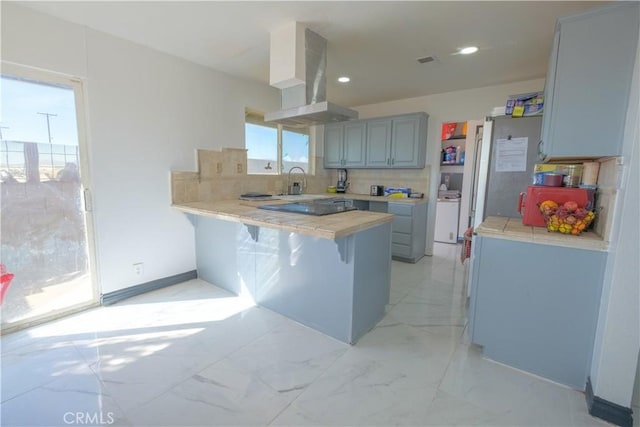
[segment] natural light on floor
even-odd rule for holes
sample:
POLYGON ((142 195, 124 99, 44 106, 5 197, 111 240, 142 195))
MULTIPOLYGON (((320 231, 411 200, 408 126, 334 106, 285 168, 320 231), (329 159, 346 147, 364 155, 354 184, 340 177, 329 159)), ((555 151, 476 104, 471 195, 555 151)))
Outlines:
POLYGON ((141 333, 134 335, 139 337, 147 335, 144 330, 163 328, 163 332, 158 335, 164 337, 179 336, 187 330, 196 331, 200 328, 184 329, 190 325, 199 325, 203 327, 210 322, 222 321, 255 306, 254 302, 246 292, 239 296, 228 296, 217 298, 197 298, 174 301, 165 301, 140 303, 125 301, 117 305, 100 308, 61 320, 53 324, 43 325, 29 332, 34 338, 72 336, 90 333, 95 333, 99 335, 110 332, 127 330, 133 328, 141 333), (152 319, 146 326, 142 321, 145 317, 152 319), (107 319, 122 319, 119 321, 112 321, 106 322, 107 319), (195 300, 198 310, 193 310, 195 300), (180 312, 180 316, 174 316, 176 312, 180 312), (166 329, 174 326, 176 330, 166 329))

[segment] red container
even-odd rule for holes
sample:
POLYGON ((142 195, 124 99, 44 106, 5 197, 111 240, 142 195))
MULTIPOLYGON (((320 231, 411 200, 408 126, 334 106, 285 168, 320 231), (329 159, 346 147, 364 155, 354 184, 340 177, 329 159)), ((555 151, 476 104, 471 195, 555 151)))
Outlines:
POLYGON ((552 200, 559 204, 572 200, 578 203, 580 207, 594 208, 594 199, 595 191, 591 189, 560 187, 528 186, 526 193, 520 193, 518 205, 518 211, 522 216, 523 225, 546 227, 546 223, 539 208, 539 204, 546 200, 552 200))

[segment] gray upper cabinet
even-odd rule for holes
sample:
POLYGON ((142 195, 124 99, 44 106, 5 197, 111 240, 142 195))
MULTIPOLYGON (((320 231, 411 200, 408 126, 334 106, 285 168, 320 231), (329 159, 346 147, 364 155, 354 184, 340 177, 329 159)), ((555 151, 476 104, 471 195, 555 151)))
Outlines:
POLYGON ((343 154, 344 126, 340 123, 337 124, 325 125, 324 130, 325 137, 324 160, 324 164, 325 168, 342 168, 343 154))
POLYGON ((427 115, 424 113, 411 114, 370 120, 367 123, 367 149, 366 166, 370 168, 423 168, 425 164, 427 115))
POLYGON ((640 5, 636 3, 623 3, 564 18, 558 20, 545 88, 545 110, 542 127, 542 140, 539 147, 539 158, 546 161, 559 158, 593 158, 621 155, 626 114, 631 88, 631 82, 638 40, 640 5))
POLYGON ((426 114, 417 114, 393 118, 392 131, 391 166, 398 168, 422 168, 425 166, 426 144, 426 114))
POLYGON ((325 125, 325 139, 324 168, 364 167, 365 162, 365 132, 366 128, 364 123, 360 121, 354 121, 350 122, 344 122, 325 125))
POLYGON ((391 140, 392 119, 377 119, 367 121, 367 135, 366 166, 374 168, 384 168, 390 166, 391 140))
POLYGON ((325 145, 324 168, 421 168, 425 167, 427 119, 427 113, 416 113, 405 115, 344 122, 325 125, 325 145))
POLYGON ((347 122, 344 126, 344 161, 343 165, 346 167, 361 167, 365 165, 365 149, 366 145, 365 141, 366 129, 366 123, 358 122, 351 123, 347 122))

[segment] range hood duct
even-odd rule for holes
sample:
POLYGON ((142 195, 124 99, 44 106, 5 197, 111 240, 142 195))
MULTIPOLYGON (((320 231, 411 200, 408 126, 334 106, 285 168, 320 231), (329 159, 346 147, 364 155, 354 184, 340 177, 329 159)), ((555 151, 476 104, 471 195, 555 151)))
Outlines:
POLYGON ((327 41, 316 33, 295 22, 271 34, 270 61, 270 85, 281 89, 281 110, 265 114, 264 118, 265 122, 277 123, 288 127, 299 128, 315 125, 349 120, 358 118, 358 112, 326 101, 326 75, 327 41))

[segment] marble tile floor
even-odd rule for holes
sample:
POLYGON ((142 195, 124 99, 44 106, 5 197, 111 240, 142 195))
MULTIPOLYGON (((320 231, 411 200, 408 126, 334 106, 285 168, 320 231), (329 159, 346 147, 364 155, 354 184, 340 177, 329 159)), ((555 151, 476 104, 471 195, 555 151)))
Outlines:
POLYGON ((386 317, 353 347, 340 342, 198 279, 135 297, 112 306, 94 309, 2 337, 1 426, 22 426, 115 425, 122 426, 341 426, 407 425, 416 426, 484 425, 489 426, 598 426, 607 424, 588 415, 583 394, 482 358, 479 349, 469 344, 465 332, 466 294, 464 270, 459 261, 459 245, 436 244, 436 253, 413 265, 393 261, 391 299, 386 317))

